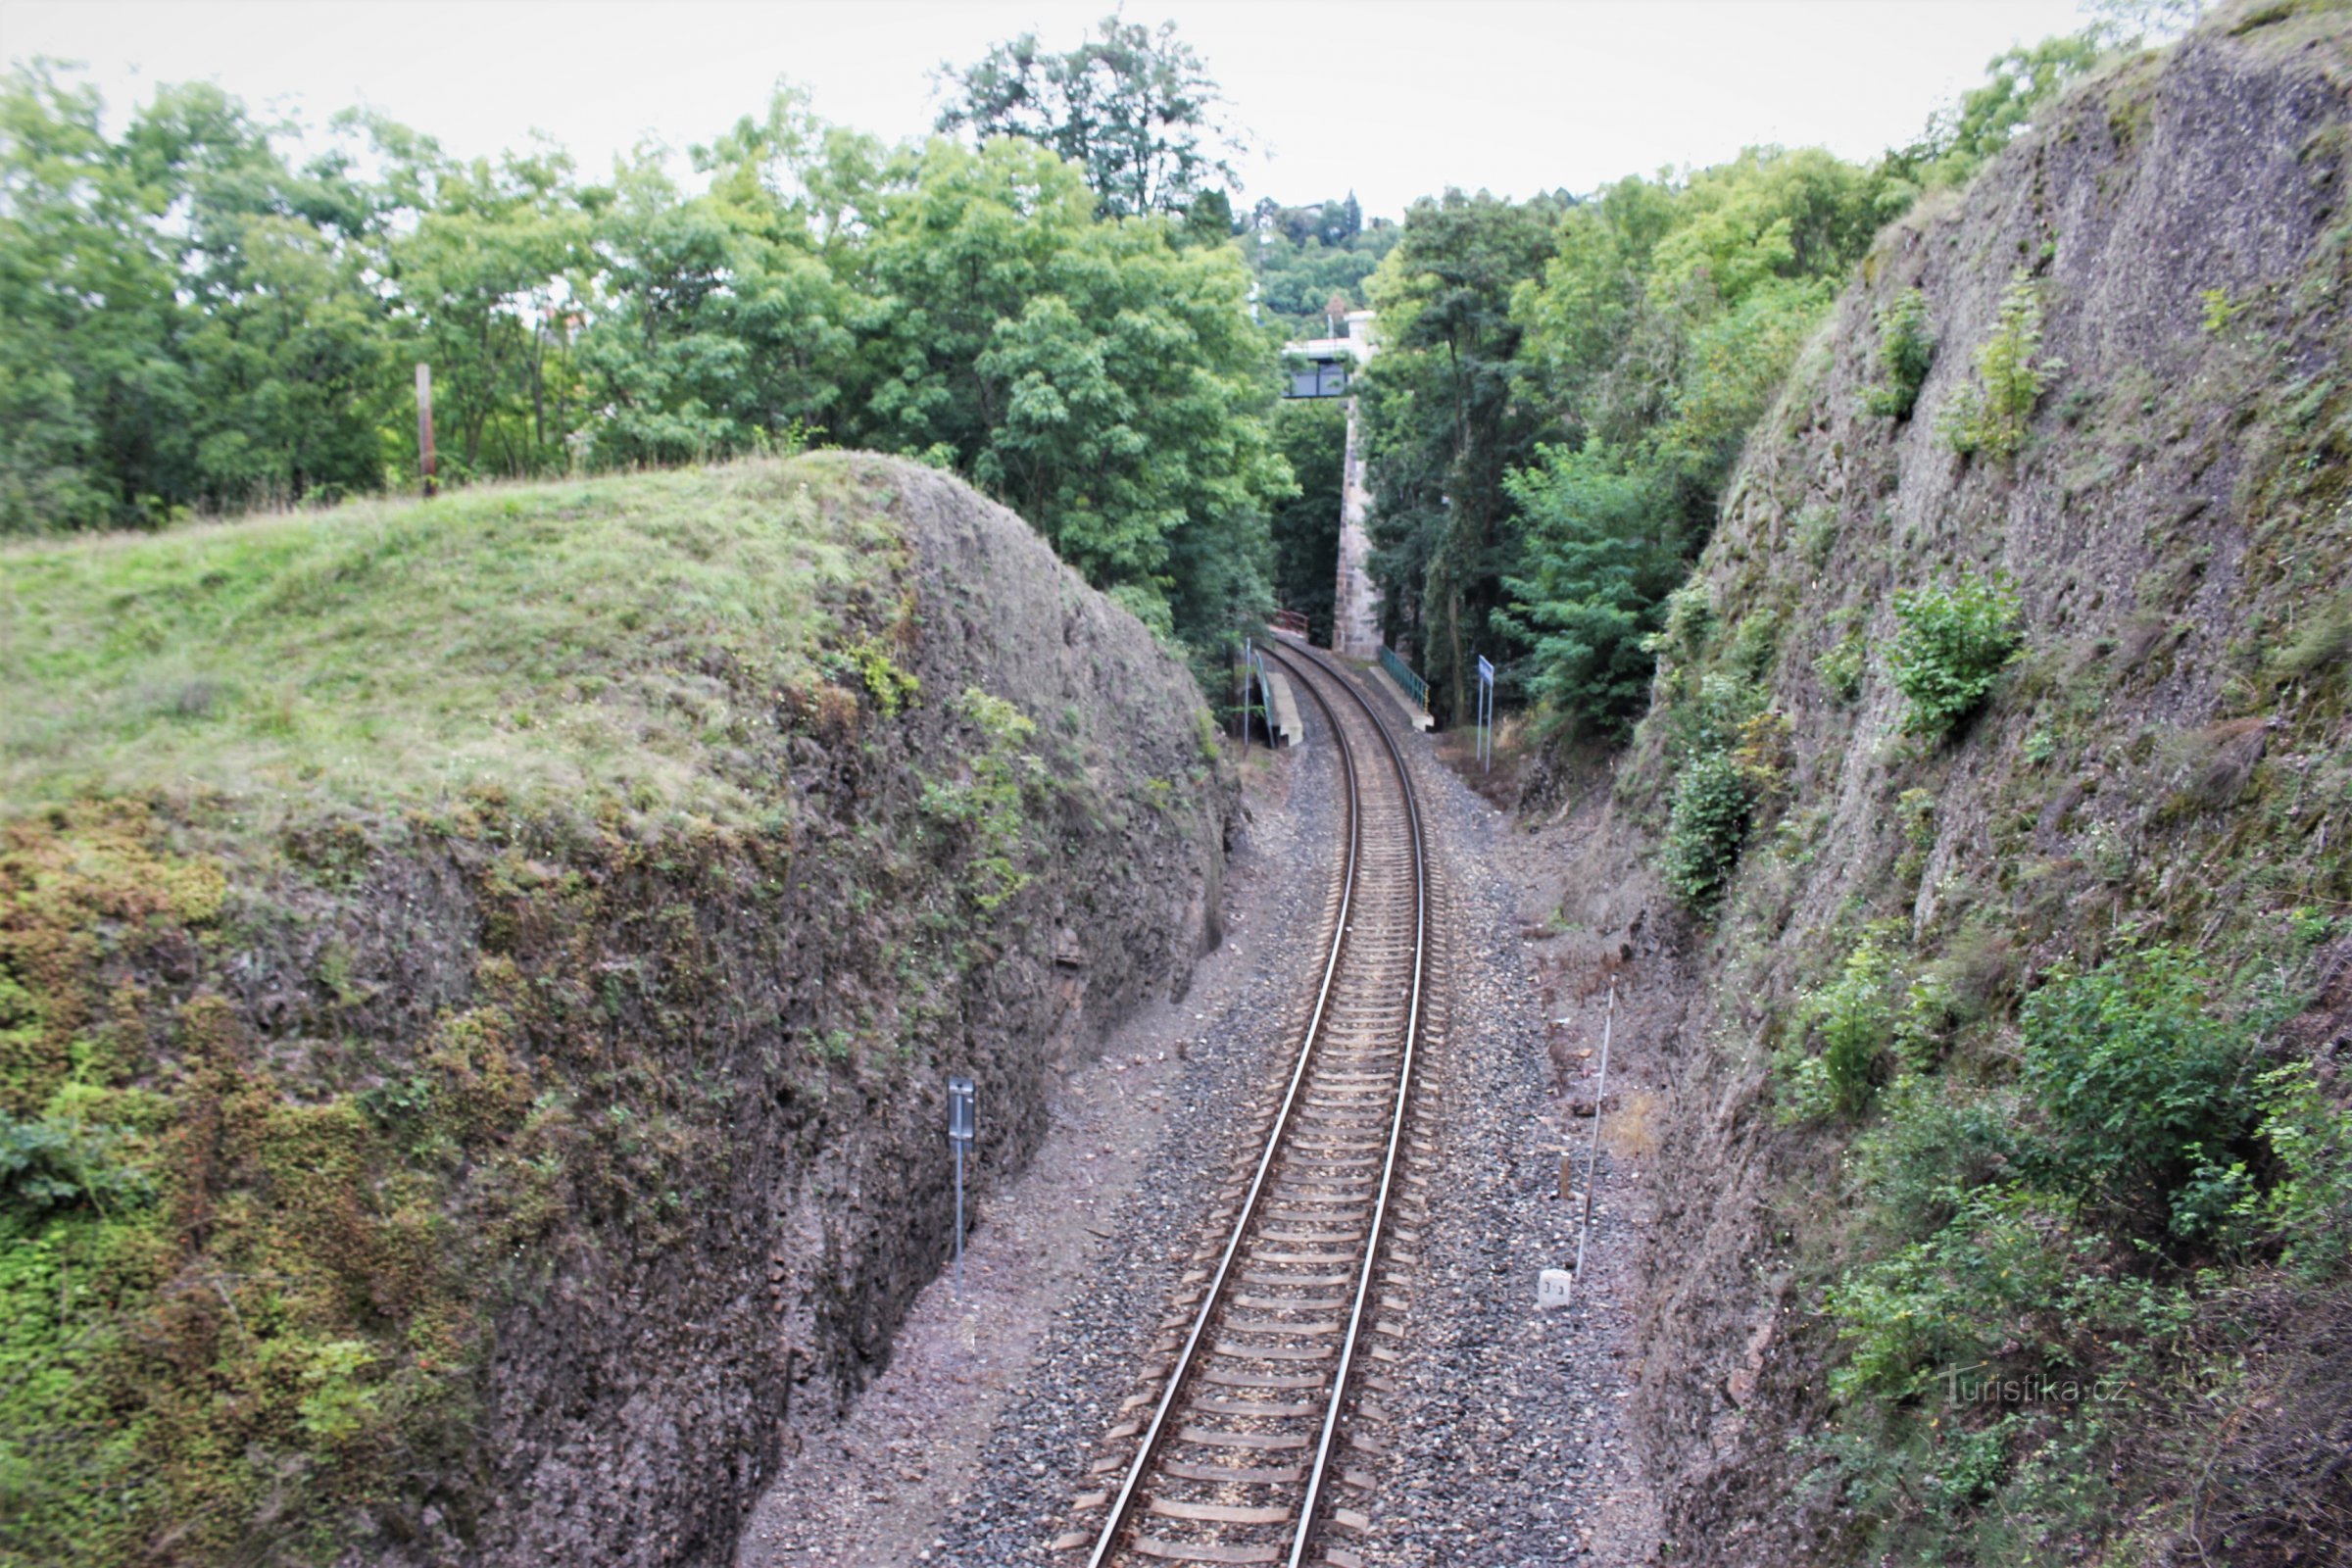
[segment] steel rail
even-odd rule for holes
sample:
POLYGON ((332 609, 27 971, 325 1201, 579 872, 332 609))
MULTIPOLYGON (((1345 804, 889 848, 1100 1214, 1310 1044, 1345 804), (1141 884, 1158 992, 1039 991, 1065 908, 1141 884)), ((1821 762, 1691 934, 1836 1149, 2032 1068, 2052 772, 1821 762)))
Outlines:
POLYGON ((1422 821, 1407 763, 1390 729, 1368 698, 1319 655, 1301 647, 1306 657, 1349 692, 1371 720, 1397 771, 1411 831, 1415 887, 1414 941, 1410 996, 1388 1146, 1354 1298, 1320 1437, 1309 1469, 1287 1568, 1300 1568, 1309 1544, 1367 1306, 1373 1285, 1408 1112, 1419 1029, 1427 940, 1428 882, 1422 821))
POLYGON ((1292 1120, 1342 958, 1355 888, 1361 843, 1358 774, 1353 755, 1327 704, 1316 694, 1337 738, 1347 786, 1348 843, 1338 916, 1315 1004, 1276 1120, 1261 1153, 1247 1196, 1152 1418, 1089 1557, 1089 1568, 1104 1568, 1132 1512, 1139 1488, 1167 1434, 1168 1421, 1198 1350, 1219 1305, 1234 1261, 1255 1217, 1267 1180, 1292 1120))
POLYGON ((1133 1517, 1143 1484, 1153 1468, 1203 1340, 1222 1309, 1227 1282, 1257 1218, 1267 1183, 1292 1129, 1300 1092, 1318 1051, 1334 986, 1348 943, 1362 854, 1362 794, 1357 758, 1330 699, 1291 656, 1299 656, 1349 694, 1371 724, 1396 772, 1409 829, 1414 886, 1413 942, 1404 1036, 1377 1194, 1365 1235, 1353 1298, 1325 1411, 1292 1531, 1288 1564, 1297 1568, 1304 1561, 1337 1439, 1339 1421, 1370 1301, 1402 1146, 1420 1027, 1428 930, 1428 884, 1424 828, 1408 765, 1387 723, 1369 699, 1320 654, 1284 639, 1281 653, 1265 652, 1295 671, 1326 718, 1343 760, 1348 819, 1347 855, 1338 915, 1318 993, 1281 1103, 1243 1202, 1185 1339, 1089 1557, 1089 1568, 1105 1568, 1133 1517))

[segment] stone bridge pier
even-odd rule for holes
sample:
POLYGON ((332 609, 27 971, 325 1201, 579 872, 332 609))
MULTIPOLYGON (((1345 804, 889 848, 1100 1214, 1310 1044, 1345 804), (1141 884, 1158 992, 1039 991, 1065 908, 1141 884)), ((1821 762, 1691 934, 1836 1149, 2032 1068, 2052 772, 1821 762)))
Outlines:
POLYGON ((1347 420, 1332 646, 1344 658, 1370 661, 1380 650, 1380 594, 1368 570, 1370 547, 1365 528, 1369 500, 1356 399, 1346 392, 1350 372, 1368 363, 1375 347, 1371 329, 1376 314, 1368 310, 1344 314, 1345 335, 1288 343, 1286 353, 1308 362, 1308 368, 1293 374, 1290 397, 1345 397, 1347 420))

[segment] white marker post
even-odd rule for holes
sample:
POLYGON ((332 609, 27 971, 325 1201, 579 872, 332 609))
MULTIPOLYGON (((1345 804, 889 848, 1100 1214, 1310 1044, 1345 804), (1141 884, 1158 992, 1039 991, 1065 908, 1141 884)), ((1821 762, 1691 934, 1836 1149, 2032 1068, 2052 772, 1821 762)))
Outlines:
POLYGON ((1614 1011, 1615 977, 1611 976, 1604 1026, 1604 1037, 1593 1107, 1593 1126, 1588 1158, 1582 1221, 1574 1269, 1575 1278, 1581 1283, 1594 1197, 1595 1171, 1605 1093, 1614 1011))
POLYGON ((1546 1308, 1568 1305, 1572 1298, 1574 1277, 1570 1270, 1556 1268, 1544 1268, 1540 1273, 1537 1296, 1538 1308, 1546 1308))
POLYGON ((950 1116, 949 1136, 955 1152, 956 1185, 955 1294, 961 1299, 964 1228, 964 1155, 976 1134, 975 1084, 970 1078, 951 1077, 948 1084, 950 1116))
POLYGON ((1478 752, 1484 771, 1491 772, 1494 729, 1495 668, 1484 655, 1478 657, 1477 665, 1480 687, 1478 702, 1478 719, 1479 729, 1478 752))

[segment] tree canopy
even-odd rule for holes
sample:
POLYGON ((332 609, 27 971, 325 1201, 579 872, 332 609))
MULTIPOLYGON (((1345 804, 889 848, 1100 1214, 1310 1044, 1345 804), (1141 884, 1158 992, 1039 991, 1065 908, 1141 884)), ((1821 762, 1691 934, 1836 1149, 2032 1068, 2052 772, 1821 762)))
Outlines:
POLYGON ((2117 43, 2174 24, 2195 0, 2121 0, 2087 32, 2011 51, 1913 142, 1864 166, 1815 150, 1753 148, 1723 164, 1517 201, 1449 189, 1394 220, 1366 217, 1354 194, 1295 206, 1264 198, 1234 221, 1234 135, 1204 63, 1172 29, 1109 18, 1062 54, 1025 33, 942 75, 941 136, 898 147, 823 122, 789 88, 687 153, 648 144, 594 178, 550 144, 469 161, 379 114, 338 116, 327 151, 295 160, 293 135, 212 85, 165 86, 110 136, 95 92, 47 63, 15 68, 0 97, 0 532, 159 525, 185 514, 334 498, 405 482, 416 463, 410 368, 431 365, 442 472, 449 481, 692 462, 826 441, 916 456, 956 470, 1022 512, 1092 580, 1202 651, 1274 596, 1327 618, 1340 441, 1331 415, 1277 411, 1276 346, 1330 330, 1334 313, 1376 306, 1381 353, 1356 380, 1387 632, 1431 680, 1441 717, 1460 711, 1475 656, 1501 657, 1507 697, 1536 699, 1577 731, 1614 735, 1638 709, 1664 600, 1706 536, 1739 449, 1877 228, 1925 189, 1965 179, 2117 43))
POLYGON ((0 86, 0 531, 156 525, 177 514, 378 490, 415 470, 410 367, 432 366, 440 466, 449 480, 683 463, 824 440, 923 457, 963 473, 1025 514, 1091 579, 1200 647, 1270 602, 1269 509, 1296 488, 1269 430, 1276 382, 1272 336, 1250 320, 1248 271, 1222 224, 1212 246, 1158 211, 1105 219, 1085 168, 1022 138, 898 147, 822 123, 791 90, 690 154, 700 191, 681 184, 663 148, 647 147, 591 182, 554 146, 467 162, 379 115, 340 116, 334 154, 291 168, 285 135, 214 87, 167 88, 110 140, 94 93, 37 66, 0 86))
MULTIPOLYGON (((1456 191, 1415 204, 1364 287, 1379 312, 1380 354, 1359 379, 1375 507, 1371 526, 1388 633, 1430 680, 1441 718, 1463 710, 1465 669, 1481 652, 1503 662, 1505 691, 1537 700, 1568 729, 1604 738, 1621 733, 1644 703, 1664 601, 1707 537, 1739 451, 1879 228, 1926 189, 1962 182, 2026 127, 2055 93, 2150 29, 2174 28, 2194 3, 2121 6, 2087 31, 2006 52, 1955 106, 1933 117, 1920 138, 1865 165, 1813 149, 1752 148, 1714 168, 1626 178, 1578 197, 1555 193, 1518 204, 1456 191)), ((1284 244, 1306 245, 1321 217, 1310 210, 1260 210, 1259 222, 1284 244)))
POLYGON ((1082 169, 1103 217, 1184 213, 1203 194, 1222 191, 1236 179, 1232 160, 1244 150, 1244 138, 1217 117, 1224 103, 1200 55, 1178 37, 1172 22, 1154 28, 1114 16, 1103 17, 1093 33, 1067 52, 1049 52, 1030 31, 998 45, 969 67, 941 66, 935 77, 946 99, 934 128, 943 133, 969 133, 976 145, 998 136, 1026 138, 1082 169))

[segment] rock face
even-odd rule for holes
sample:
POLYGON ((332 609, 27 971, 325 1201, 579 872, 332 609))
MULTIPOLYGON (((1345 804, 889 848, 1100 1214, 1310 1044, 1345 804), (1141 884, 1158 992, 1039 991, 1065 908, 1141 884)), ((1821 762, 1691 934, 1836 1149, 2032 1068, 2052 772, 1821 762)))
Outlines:
MULTIPOLYGON (((1049 1079, 1144 1000, 1181 994, 1216 928, 1231 795, 1192 678, 1135 618, 1087 587, 1023 521, 953 479, 908 462, 823 454, 782 467, 779 482, 859 509, 876 555, 835 572, 831 629, 804 683, 771 690, 681 605, 644 606, 681 706, 711 716, 670 765, 723 771, 747 806, 725 819, 550 800, 493 786, 395 812, 251 816, 221 801, 86 801, 8 821, 0 846, 0 1027, 16 1115, 53 1105, 112 1125, 148 1170, 153 1202, 74 1213, 70 1241, 104 1267, 112 1317, 92 1303, 54 1430, 27 1435, 27 1498, 87 1496, 77 1477, 120 1462, 123 1504, 74 1552, 89 1561, 319 1559, 359 1563, 721 1563, 802 1415, 827 1416, 884 1362, 906 1305, 950 1256, 953 1204, 944 1080, 978 1081, 979 1137, 967 1177, 976 1213, 1041 1139, 1049 1079), (134 1434, 128 1458, 100 1446, 116 1426, 134 1434)), ((0 1555, 45 1527, 31 1510, 0 1525, 0 1555)))
MULTIPOLYGON (((660 1234, 623 1224, 575 1232, 540 1289, 501 1316, 489 1378, 490 1509, 466 1559, 484 1562, 723 1562, 799 1408, 831 1413, 886 1361, 896 1323, 950 1253, 953 1204, 943 1083, 952 1072, 976 1080, 980 1135, 967 1178, 975 1214, 1043 1136, 1048 1078, 1146 998, 1181 993, 1197 956, 1216 942, 1226 806, 1203 738, 1207 719, 1188 675, 1133 617, 1085 585, 1023 521, 956 481, 910 464, 860 459, 861 475, 887 488, 909 548, 913 636, 904 659, 922 690, 897 717, 796 738, 788 788, 806 804, 779 904, 757 912, 726 897, 694 898, 694 939, 709 966, 704 993, 640 1046, 662 1073, 710 1073, 734 1092, 710 1111, 707 1165, 679 1172, 700 1191, 660 1234), (985 837, 940 792, 987 793, 992 768, 1022 776, 1013 790, 1023 885, 972 881, 983 843, 943 863, 925 850, 944 825, 985 837), (973 690, 1002 701, 1035 732, 1014 732, 960 698, 973 690)), ((600 970, 640 961, 621 925, 591 958, 600 970)))
MULTIPOLYGON (((1646 867, 1675 785, 1670 731, 1709 676, 1752 684, 1788 729, 1740 863, 1713 921, 1649 922, 1637 1000, 1669 1041, 1678 1085, 1660 1175, 1638 1420, 1679 1554, 1724 1564, 1854 1559, 1878 1547, 1820 1444, 1842 1417, 1826 1382, 1842 1355, 1819 1310, 1836 1261, 1850 1260, 1848 1128, 1778 1117, 1771 1052, 1803 1041, 1802 999, 1833 981, 1865 928, 1963 997, 1986 1082, 1998 1084, 2017 999, 2057 961, 2094 962, 2132 932, 2202 948, 2223 973, 2256 956, 2301 907, 2348 898, 2344 663, 2352 642, 2352 28, 2341 6, 2237 7, 2164 55, 2133 59, 2074 92, 1958 198, 1932 201, 1886 232, 1746 454, 1697 575, 1696 632, 1662 666, 1654 706, 1577 874, 1566 914, 1609 943, 1669 904, 1646 867), (1901 590, 1996 574, 2015 585, 2025 652, 1980 712, 1940 742, 1906 737, 1886 659, 1901 590), (1947 430, 2020 275, 2036 297, 2050 374, 2013 458, 1957 452, 1947 430), (1866 413, 1886 311, 1908 289, 1924 295, 1936 354, 1911 418, 1866 413)), ((2150 1405, 2112 1418, 2148 1443, 2145 1468, 2117 1461, 2117 1514, 2039 1546, 2093 1557, 2106 1529, 2178 1551, 2191 1516, 2155 1458, 2195 1417, 2150 1405)), ((2351 946, 2341 928, 2281 969, 2319 1001, 2272 1049, 2332 1078, 2351 946)), ((2239 1405, 2264 1432, 2209 1446, 2283 1472, 2322 1469, 2278 1395, 2308 1347, 2274 1321, 2261 1345, 2276 1377, 2239 1405)))

